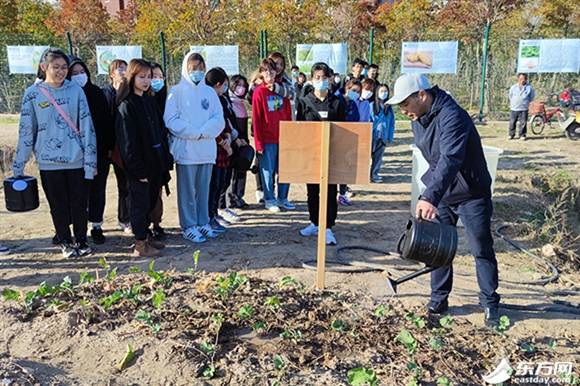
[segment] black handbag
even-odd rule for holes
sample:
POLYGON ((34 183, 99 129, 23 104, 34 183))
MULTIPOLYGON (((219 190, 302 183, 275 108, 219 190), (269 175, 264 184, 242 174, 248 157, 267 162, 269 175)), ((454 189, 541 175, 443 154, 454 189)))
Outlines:
POLYGON ((13 212, 22 212, 31 211, 39 207, 39 196, 37 179, 31 176, 7 177, 3 183, 5 198, 6 210, 13 212))

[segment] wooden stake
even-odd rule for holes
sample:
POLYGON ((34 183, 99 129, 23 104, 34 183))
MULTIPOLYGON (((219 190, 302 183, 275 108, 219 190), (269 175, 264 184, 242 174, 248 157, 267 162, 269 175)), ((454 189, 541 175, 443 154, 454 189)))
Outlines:
POLYGON ((325 268, 326 246, 326 235, 328 195, 329 171, 329 158, 330 136, 330 122, 326 121, 323 124, 322 131, 320 169, 319 209, 318 234, 317 259, 317 274, 316 287, 319 289, 324 289, 325 285, 325 268))

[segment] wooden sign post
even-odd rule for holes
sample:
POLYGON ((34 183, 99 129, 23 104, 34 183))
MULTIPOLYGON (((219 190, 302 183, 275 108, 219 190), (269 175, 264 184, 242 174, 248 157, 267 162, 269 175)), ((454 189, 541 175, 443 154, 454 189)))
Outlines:
POLYGON ((279 152, 279 182, 284 183, 303 183, 320 184, 320 190, 317 259, 317 270, 316 287, 322 290, 325 286, 326 234, 326 216, 328 204, 328 184, 365 184, 369 182, 371 153, 372 127, 371 123, 359 123, 318 121, 320 122, 280 122, 279 152))

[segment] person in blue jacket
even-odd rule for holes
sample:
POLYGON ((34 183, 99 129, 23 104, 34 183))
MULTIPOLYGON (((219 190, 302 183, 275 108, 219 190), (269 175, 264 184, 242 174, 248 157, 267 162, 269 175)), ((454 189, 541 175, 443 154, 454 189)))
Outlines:
POLYGON ((372 141, 371 166, 371 180, 374 184, 382 182, 382 178, 379 174, 385 149, 388 143, 392 143, 394 136, 395 120, 393 111, 391 106, 385 103, 389 96, 389 87, 385 84, 379 84, 374 100, 371 104, 370 108, 371 120, 373 124, 372 141))
MULTIPOLYGON (((399 105, 401 112, 412 120, 412 129, 416 145, 429 165, 429 169, 421 178, 426 188, 419 198, 415 213, 416 217, 432 220, 438 217, 441 223, 456 225, 459 218, 462 220, 470 249, 475 258, 477 279, 480 290, 479 299, 484 310, 485 324, 489 327, 496 327, 499 319, 498 271, 491 230, 491 219, 493 208, 491 197, 491 179, 485 159, 480 137, 468 113, 457 104, 452 97, 436 86, 430 87, 426 78, 421 75, 406 74, 399 77, 395 83, 394 96, 386 102, 392 105, 399 105)), ((431 299, 427 308, 431 314, 440 314, 448 310, 448 297, 452 289, 453 273, 453 265, 434 270, 431 274, 431 299)))

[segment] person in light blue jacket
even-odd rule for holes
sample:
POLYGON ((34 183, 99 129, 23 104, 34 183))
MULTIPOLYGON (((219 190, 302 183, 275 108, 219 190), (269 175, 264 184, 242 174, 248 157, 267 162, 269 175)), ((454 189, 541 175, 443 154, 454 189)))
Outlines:
POLYGON ((41 82, 31 86, 24 93, 20 119, 18 144, 13 166, 13 172, 16 177, 23 175, 25 166, 33 152, 39 167, 42 185, 49 204, 52 218, 63 256, 67 257, 82 256, 90 253, 91 249, 87 243, 87 206, 89 181, 93 179, 97 172, 97 147, 95 131, 87 100, 83 90, 77 83, 66 79, 69 68, 69 57, 59 49, 50 48, 43 54, 40 65, 46 78, 41 82), (73 243, 69 224, 73 225, 75 243, 73 243))
POLYGON ((371 116, 371 120, 373 124, 372 149, 371 180, 374 184, 382 182, 382 178, 379 174, 386 145, 393 142, 394 137, 395 121, 394 114, 391 106, 385 103, 389 96, 389 87, 385 84, 380 84, 377 89, 375 99, 371 104, 370 110, 371 116))

